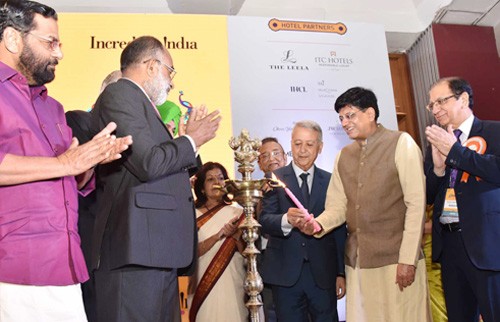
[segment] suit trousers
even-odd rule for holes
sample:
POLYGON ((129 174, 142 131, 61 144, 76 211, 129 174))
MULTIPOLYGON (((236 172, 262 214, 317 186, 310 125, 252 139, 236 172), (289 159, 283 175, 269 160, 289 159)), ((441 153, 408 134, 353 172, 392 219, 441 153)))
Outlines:
POLYGON ((468 255, 463 242, 461 231, 449 232, 442 230, 443 249, 441 259, 441 266, 442 280, 449 322, 477 322, 481 313, 484 322, 493 322, 500 321, 500 272, 479 269, 473 265, 468 255))
POLYGON ((109 245, 104 238, 99 269, 94 274, 96 293, 97 322, 134 322, 138 321, 145 322, 180 322, 180 309, 177 273, 176 269, 153 268, 136 265, 129 265, 111 270, 109 263, 109 245))
POLYGON ((322 289, 317 286, 314 280, 309 262, 304 262, 299 279, 293 286, 288 287, 273 285, 272 288, 273 297, 275 305, 277 322, 338 322, 337 305, 336 288, 322 289))

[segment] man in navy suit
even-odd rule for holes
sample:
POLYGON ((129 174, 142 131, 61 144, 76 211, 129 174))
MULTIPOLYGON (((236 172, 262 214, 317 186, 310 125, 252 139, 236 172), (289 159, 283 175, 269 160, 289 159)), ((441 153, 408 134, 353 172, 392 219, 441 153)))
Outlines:
POLYGON ((473 115, 473 94, 471 86, 463 79, 454 77, 439 80, 430 89, 430 102, 427 107, 445 129, 433 125, 426 128, 426 136, 431 145, 426 156, 425 168, 427 191, 427 203, 434 204, 433 227, 433 260, 441 262, 442 279, 449 322, 465 321, 478 321, 480 313, 485 322, 500 321, 500 132, 500 122, 482 121, 473 115))
MULTIPOLYGON (((343 297, 345 293, 344 262, 343 261, 346 232, 345 226, 319 239, 301 233, 297 227, 299 223, 297 219, 303 216, 302 212, 281 187, 267 193, 263 199, 263 210, 260 216, 263 234, 268 234, 270 238, 262 260, 261 273, 265 283, 272 285, 272 290, 278 321, 288 322, 318 321, 338 321, 336 306, 337 298, 343 297)), ((275 171, 275 175, 293 192, 310 214, 317 216, 324 210, 325 198, 331 174, 316 167, 314 163, 323 146, 321 126, 311 121, 300 121, 293 128, 291 145, 293 161, 288 165, 275 171)))

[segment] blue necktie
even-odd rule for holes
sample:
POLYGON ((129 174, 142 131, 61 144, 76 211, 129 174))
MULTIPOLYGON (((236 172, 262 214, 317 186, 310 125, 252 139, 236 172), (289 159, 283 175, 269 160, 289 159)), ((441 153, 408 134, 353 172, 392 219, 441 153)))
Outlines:
MULTIPOLYGON (((457 178, 458 170, 459 169, 453 168, 452 168, 450 172, 450 179, 449 186, 450 188, 454 188, 455 182, 457 178)), ((461 143, 460 136, 462 133, 462 131, 458 129, 457 129, 453 131, 455 136, 456 137, 458 142, 461 143)))
POLYGON ((301 174, 300 175, 301 180, 302 178, 301 190, 303 197, 304 203, 304 207, 307 208, 308 208, 309 204, 309 189, 308 185, 307 180, 309 173, 305 172, 301 174))

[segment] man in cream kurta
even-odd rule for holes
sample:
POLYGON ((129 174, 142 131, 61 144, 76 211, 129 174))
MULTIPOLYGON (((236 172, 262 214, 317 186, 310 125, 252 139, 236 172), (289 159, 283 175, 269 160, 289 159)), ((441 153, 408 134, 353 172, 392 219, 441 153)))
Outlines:
POLYGON ((339 97, 334 105, 342 125, 349 137, 355 141, 346 147, 338 154, 328 190, 325 211, 318 217, 310 219, 304 218, 303 231, 319 238, 346 221, 349 233, 346 245, 346 257, 347 321, 363 322, 368 321, 392 322, 431 321, 428 297, 425 262, 420 245, 425 211, 425 186, 421 153, 417 145, 407 133, 388 130, 376 123, 379 113, 376 97, 372 91, 358 87, 350 89, 339 97))

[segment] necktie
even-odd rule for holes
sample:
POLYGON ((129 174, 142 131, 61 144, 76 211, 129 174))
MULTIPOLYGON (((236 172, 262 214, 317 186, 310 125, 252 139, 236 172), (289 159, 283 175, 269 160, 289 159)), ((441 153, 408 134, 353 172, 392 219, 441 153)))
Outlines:
POLYGON ((309 173, 305 172, 301 174, 300 175, 301 180, 302 178, 301 190, 304 200, 304 204, 305 208, 308 208, 309 204, 309 188, 307 180, 309 173))
MULTIPOLYGON (((454 168, 450 170, 450 182, 449 186, 450 188, 454 188, 454 187, 458 172, 458 169, 454 168)), ((461 143, 460 138, 461 133, 462 135, 462 131, 458 129, 457 129, 453 131, 455 136, 456 137, 458 142, 461 143)))

